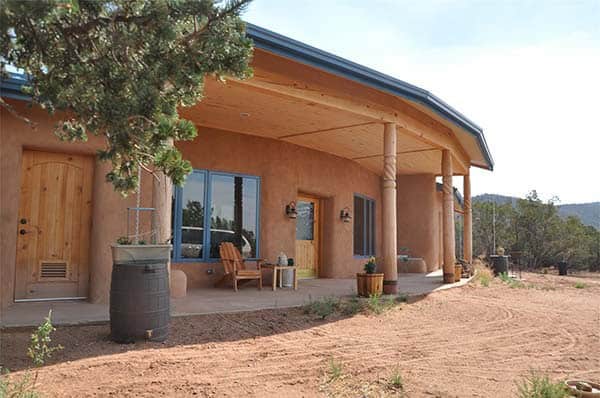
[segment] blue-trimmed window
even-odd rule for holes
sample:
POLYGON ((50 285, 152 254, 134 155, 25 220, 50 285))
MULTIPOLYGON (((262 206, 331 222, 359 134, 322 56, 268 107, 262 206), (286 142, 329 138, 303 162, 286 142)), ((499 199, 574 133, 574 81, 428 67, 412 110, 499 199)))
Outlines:
POLYGON ((259 258, 259 237, 260 177, 203 170, 195 170, 187 178, 184 186, 175 188, 173 220, 174 229, 173 246, 173 261, 214 261, 219 259, 219 244, 226 241, 234 243, 244 258, 259 258))
POLYGON ((354 224, 354 256, 375 256, 375 201, 362 195, 354 194, 354 214, 353 218, 354 224))

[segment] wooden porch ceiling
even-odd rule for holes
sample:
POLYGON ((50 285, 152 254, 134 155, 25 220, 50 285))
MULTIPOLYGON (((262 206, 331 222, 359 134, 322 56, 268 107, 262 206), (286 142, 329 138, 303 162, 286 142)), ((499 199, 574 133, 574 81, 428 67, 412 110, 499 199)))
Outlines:
MULTIPOLYGON (((381 175, 383 171, 383 121, 366 114, 338 106, 329 106, 322 101, 312 100, 304 96, 291 95, 260 84, 268 78, 271 83, 276 84, 276 79, 269 79, 268 74, 261 66, 259 61, 259 66, 255 65, 255 77, 248 81, 229 81, 223 84, 212 79, 206 79, 205 97, 198 105, 180 110, 182 115, 201 126, 280 140, 353 160, 370 170, 381 175)), ((416 132, 413 125, 399 124, 398 129, 397 152, 397 166, 398 174, 441 174, 441 146, 432 141, 429 134, 416 132)), ((464 174, 467 170, 464 156, 460 154, 453 154, 455 161, 455 174, 464 174)), ((437 125, 432 121, 429 125, 422 123, 424 129, 431 129, 437 125)))

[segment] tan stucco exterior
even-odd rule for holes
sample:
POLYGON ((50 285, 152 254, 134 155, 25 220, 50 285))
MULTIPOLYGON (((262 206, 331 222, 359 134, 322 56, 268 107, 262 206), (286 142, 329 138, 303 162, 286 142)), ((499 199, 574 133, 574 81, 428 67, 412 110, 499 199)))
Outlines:
MULTIPOLYGON (((300 192, 322 198, 322 237, 320 277, 335 278, 348 278, 360 271, 365 260, 353 256, 353 225, 340 221, 339 212, 345 207, 352 209, 354 192, 376 200, 376 244, 377 256, 381 255, 382 220, 381 177, 353 161, 281 141, 207 128, 199 126, 199 136, 192 142, 177 143, 178 147, 195 168, 255 175, 261 177, 260 228, 260 257, 273 261, 282 250, 290 257, 294 257, 295 243, 295 222, 285 216, 285 205, 296 198, 300 192)), ((21 156, 24 149, 94 155, 101 143, 97 137, 91 137, 87 143, 62 143, 53 134, 54 121, 43 110, 26 108, 22 102, 13 101, 14 106, 37 123, 36 130, 2 110, 1 139, 1 263, 0 271, 3 307, 13 302, 15 275, 16 231, 18 220, 21 156)), ((441 193, 436 191, 434 174, 398 175, 397 189, 398 248, 409 247, 411 256, 424 258, 429 271, 441 266, 441 193)), ((90 273, 89 300, 95 302, 107 302, 110 284, 111 264, 110 244, 126 232, 126 208, 135 205, 135 197, 121 198, 104 179, 109 166, 96 160, 93 183, 93 208, 89 265, 90 273)), ((185 271, 188 279, 188 288, 211 286, 222 274, 220 263, 175 263, 171 267, 185 271)), ((142 206, 152 206, 152 185, 150 176, 144 175, 142 185, 142 206)))
MULTIPOLYGON (((53 133, 56 120, 49 117, 46 111, 38 108, 28 108, 24 102, 8 100, 18 112, 36 123, 35 129, 8 113, 4 108, 0 108, 0 257, 0 268, 1 306, 5 307, 14 301, 15 265, 21 173, 21 161, 23 150, 27 149, 95 156, 96 150, 101 147, 101 140, 93 136, 85 143, 61 143, 53 133)), ((93 194, 89 265, 90 274, 89 297, 92 302, 107 302, 110 283, 111 263, 110 244, 116 241, 118 237, 126 234, 126 207, 135 205, 135 198, 131 196, 125 199, 113 191, 112 186, 104 180, 108 165, 96 161, 92 186, 93 194)), ((149 176, 143 176, 143 190, 142 201, 148 207, 151 202, 151 186, 149 176)))
MULTIPOLYGON (((353 234, 352 223, 344 223, 339 215, 344 206, 352 208, 354 192, 376 199, 376 236, 381 236, 381 188, 380 177, 349 160, 279 141, 199 127, 199 136, 193 142, 177 144, 186 159, 190 160, 194 168, 240 173, 259 176, 261 180, 260 227, 260 256, 271 261, 276 260, 279 253, 284 252, 290 257, 294 257, 295 245, 295 221, 285 216, 285 205, 296 199, 299 192, 322 198, 322 258, 319 277, 351 277, 361 269, 364 259, 353 257, 353 234)), ((213 263, 174 263, 172 268, 184 270, 188 276, 188 283, 192 286, 210 286, 223 274, 220 265, 213 263), (211 275, 206 274, 209 268, 216 272, 211 275)), ((377 242, 377 253, 380 253, 380 238, 377 242)))
MULTIPOLYGON (((417 106, 391 94, 258 49, 253 60, 254 78, 244 81, 229 80, 225 85, 207 78, 203 102, 182 110, 181 115, 197 124, 199 135, 193 142, 180 142, 175 144, 196 169, 238 173, 260 177, 260 257, 274 262, 281 251, 295 258, 295 221, 285 215, 285 206, 303 193, 320 199, 321 211, 321 243, 318 277, 347 278, 362 270, 365 259, 353 255, 353 223, 340 220, 340 211, 347 207, 352 212, 354 193, 375 200, 375 245, 380 271, 385 273, 388 286, 396 283, 395 254, 407 247, 411 256, 424 258, 428 272, 454 262, 453 255, 444 256, 443 246, 449 247, 453 237, 443 230, 443 220, 450 220, 451 206, 444 206, 443 195, 436 188, 436 175, 442 174, 442 152, 457 174, 467 174, 472 162, 454 130, 417 106)), ((17 112, 37 123, 35 130, 0 106, 0 299, 2 308, 13 302, 22 154, 26 149, 95 156, 96 150, 103 147, 103 139, 91 136, 86 143, 61 143, 53 134, 55 119, 39 108, 28 108, 23 101, 8 100, 17 112)), ((112 265, 110 245, 126 233, 127 207, 135 207, 135 194, 123 199, 104 178, 110 167, 96 160, 92 185, 93 196, 89 259, 89 301, 104 303, 108 301, 112 265)), ((170 187, 168 180, 158 185, 152 176, 143 174, 141 207, 158 207, 160 215, 153 223, 159 226, 162 241, 170 235, 170 187)), ((211 286, 223 275, 220 263, 173 263, 171 268, 185 271, 189 288, 211 286)), ((142 230, 150 230, 150 219, 142 220, 142 230)))

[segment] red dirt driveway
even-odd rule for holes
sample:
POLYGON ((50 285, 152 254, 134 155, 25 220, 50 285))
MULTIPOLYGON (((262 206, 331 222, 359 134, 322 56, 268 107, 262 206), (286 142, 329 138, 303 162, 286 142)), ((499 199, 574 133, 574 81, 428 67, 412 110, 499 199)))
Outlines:
MULTIPOLYGON (((600 277, 562 277, 547 275, 525 274, 525 287, 510 287, 497 279, 487 288, 475 282, 464 287, 435 293, 417 302, 399 305, 380 315, 337 315, 321 320, 298 309, 261 311, 236 314, 199 316, 173 319, 171 337, 167 342, 120 345, 107 341, 108 325, 59 328, 52 342, 66 346, 38 374, 38 388, 48 396, 84 397, 89 396, 206 396, 210 397, 271 396, 285 397, 290 396, 399 396, 400 392, 389 385, 390 376, 399 371, 403 378, 405 395, 411 397, 510 397, 515 395, 515 383, 532 370, 546 374, 555 379, 578 377, 600 381, 600 277), (332 378, 332 360, 339 371, 339 377, 332 378), (575 288, 577 282, 583 283, 584 288, 575 288)), ((9 330, 2 333, 0 363, 14 370, 12 377, 20 377, 29 363, 25 355, 30 330, 9 330)))

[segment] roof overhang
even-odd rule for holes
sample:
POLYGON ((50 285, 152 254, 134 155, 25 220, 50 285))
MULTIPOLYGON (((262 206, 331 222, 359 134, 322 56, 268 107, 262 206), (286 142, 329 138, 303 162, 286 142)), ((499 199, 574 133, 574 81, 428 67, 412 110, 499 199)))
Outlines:
MULTIPOLYGON (((260 76, 243 82, 232 81, 226 85, 216 85, 208 80, 204 100, 196 106, 182 110, 183 114, 202 126, 277 139, 351 159, 372 171, 380 172, 383 165, 383 148, 381 123, 387 117, 408 112, 409 125, 401 127, 410 130, 411 134, 399 134, 398 147, 398 173, 427 173, 440 174, 441 154, 439 145, 432 141, 444 139, 458 161, 458 174, 466 173, 470 165, 492 170, 493 162, 481 128, 444 102, 427 91, 394 78, 257 26, 248 23, 247 34, 254 42, 256 49, 253 65, 260 76), (303 80, 300 76, 319 76, 315 90, 302 90, 303 80), (339 100, 339 94, 346 97, 346 102, 335 104, 321 100, 327 96, 339 100), (252 112, 252 119, 241 120, 239 114, 252 112), (328 94, 317 90, 335 87, 339 90, 328 94), (388 110, 377 109, 384 102, 388 110), (285 125, 281 119, 281 114, 286 116, 285 125)), ((23 75, 13 74, 1 82, 1 96, 22 100, 30 99, 20 89, 27 82, 23 75)))
POLYGON ((437 115, 450 122, 456 127, 470 134, 476 141, 485 164, 472 163, 473 165, 491 170, 493 169, 494 163, 482 130, 479 126, 445 102, 428 91, 361 65, 287 37, 249 23, 246 28, 248 37, 254 40, 255 47, 301 63, 309 65, 336 75, 402 98, 421 105, 430 110, 437 115))

